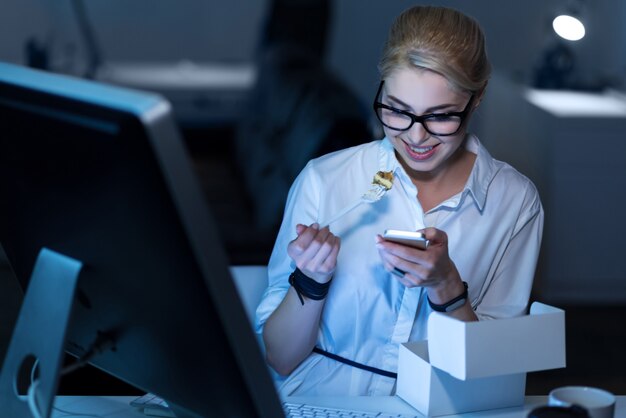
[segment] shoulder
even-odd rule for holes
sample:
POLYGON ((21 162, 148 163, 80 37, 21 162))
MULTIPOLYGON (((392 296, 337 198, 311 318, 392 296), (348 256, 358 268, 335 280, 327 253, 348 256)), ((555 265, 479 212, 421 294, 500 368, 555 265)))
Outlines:
POLYGON ((539 201, 539 193, 534 183, 525 175, 520 172, 508 163, 494 159, 494 162, 499 168, 493 180, 494 186, 502 189, 502 192, 510 195, 519 197, 526 201, 539 201))
POLYGON ((493 165, 498 169, 494 178, 495 182, 507 184, 516 189, 520 188, 527 189, 536 190, 535 186, 531 180, 524 174, 519 171, 509 163, 492 158, 493 165))
POLYGON ((471 151, 477 153, 477 159, 470 183, 478 201, 483 202, 487 210, 495 210, 499 212, 503 210, 518 211, 529 211, 535 213, 541 212, 541 204, 539 194, 537 189, 531 180, 508 163, 492 157, 488 151, 475 136, 471 136, 468 146, 471 151))
POLYGON ((503 216, 511 216, 515 220, 513 230, 516 234, 521 228, 532 220, 539 220, 540 225, 543 217, 543 209, 539 193, 535 185, 528 177, 521 173, 509 164, 505 162, 494 160, 494 164, 499 168, 490 185, 488 194, 487 205, 498 213, 503 216))

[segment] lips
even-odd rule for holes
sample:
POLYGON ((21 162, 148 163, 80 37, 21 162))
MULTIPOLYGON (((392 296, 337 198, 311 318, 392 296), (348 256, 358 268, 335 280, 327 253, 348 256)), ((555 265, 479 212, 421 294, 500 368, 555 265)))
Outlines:
POLYGON ((404 143, 405 149, 408 156, 412 159, 417 161, 421 161, 426 160, 432 157, 436 152, 437 148, 439 144, 432 146, 411 146, 405 142, 404 143))

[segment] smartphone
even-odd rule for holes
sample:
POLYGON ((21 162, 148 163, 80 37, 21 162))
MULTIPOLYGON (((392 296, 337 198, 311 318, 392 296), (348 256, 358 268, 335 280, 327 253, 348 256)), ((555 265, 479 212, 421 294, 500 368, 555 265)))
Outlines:
POLYGON ((426 239, 424 234, 420 232, 410 231, 406 231, 389 229, 384 231, 383 237, 387 240, 420 249, 425 250, 427 249, 429 242, 430 241, 426 239))

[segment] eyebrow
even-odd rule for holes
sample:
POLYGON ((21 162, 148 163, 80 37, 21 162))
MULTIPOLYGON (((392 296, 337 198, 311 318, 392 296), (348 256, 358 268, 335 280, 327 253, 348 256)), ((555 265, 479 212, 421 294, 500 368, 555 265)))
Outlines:
MULTIPOLYGON (((458 106, 458 104, 443 104, 434 106, 431 107, 426 109, 424 114, 429 114, 439 110, 451 108, 458 106)), ((399 99, 394 96, 390 95, 387 94, 387 99, 396 103, 397 104, 402 106, 406 109, 411 109, 412 111, 412 107, 406 103, 399 99)))

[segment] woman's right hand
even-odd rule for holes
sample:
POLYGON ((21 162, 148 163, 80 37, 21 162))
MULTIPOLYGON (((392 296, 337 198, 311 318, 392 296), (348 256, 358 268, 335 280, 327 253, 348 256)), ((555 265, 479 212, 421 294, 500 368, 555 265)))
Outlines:
POLYGON ((287 249, 288 255, 293 259, 297 266, 304 274, 320 283, 326 283, 331 279, 336 267, 337 256, 340 248, 340 238, 332 234, 328 227, 320 228, 316 222, 308 226, 300 224, 296 225, 297 238, 290 242, 287 249))

